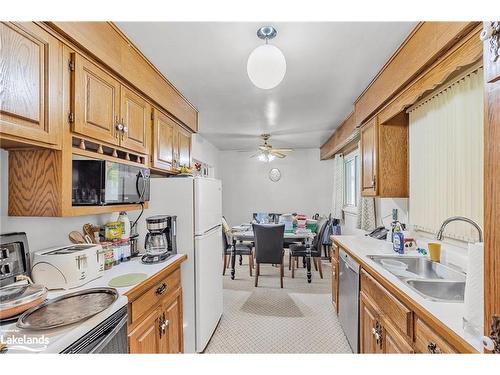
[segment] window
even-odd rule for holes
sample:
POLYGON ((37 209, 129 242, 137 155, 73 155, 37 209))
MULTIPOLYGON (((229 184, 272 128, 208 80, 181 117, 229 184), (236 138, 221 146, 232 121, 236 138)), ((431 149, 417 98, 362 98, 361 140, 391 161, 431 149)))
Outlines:
POLYGON ((359 159, 358 150, 357 150, 349 154, 344 157, 344 207, 348 207, 355 208, 357 205, 357 199, 359 187, 359 159))

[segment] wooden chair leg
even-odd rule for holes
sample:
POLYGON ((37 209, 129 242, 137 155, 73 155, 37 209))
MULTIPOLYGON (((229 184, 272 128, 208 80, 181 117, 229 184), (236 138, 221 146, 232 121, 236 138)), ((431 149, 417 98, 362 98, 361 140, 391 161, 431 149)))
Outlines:
POLYGON ((283 287, 284 270, 283 258, 280 266, 280 283, 282 289, 283 287))
POLYGON ((253 250, 250 255, 251 266, 253 270, 255 268, 254 261, 254 257, 253 250))
POLYGON ((289 270, 291 270, 292 262, 292 258, 290 250, 289 251, 289 270))
POLYGON ((224 262, 223 267, 223 275, 225 275, 225 273, 227 266, 228 261, 227 259, 228 255, 226 254, 224 254, 223 259, 224 262))
POLYGON ((318 271, 318 267, 317 262, 318 258, 313 258, 314 267, 316 271, 318 271))
POLYGON ((320 278, 323 279, 323 274, 321 261, 321 257, 318 257, 317 259, 319 274, 320 274, 320 278))
POLYGON ((249 272, 251 278, 252 276, 252 262, 251 260, 252 256, 253 255, 249 254, 248 262, 249 266, 249 272))
POLYGON ((292 262, 291 263, 292 267, 291 268, 291 273, 293 279, 295 275, 295 259, 297 258, 292 258, 292 262))
POLYGON ((260 272, 260 264, 258 263, 256 264, 255 281, 255 287, 259 286, 258 285, 258 279, 260 272))

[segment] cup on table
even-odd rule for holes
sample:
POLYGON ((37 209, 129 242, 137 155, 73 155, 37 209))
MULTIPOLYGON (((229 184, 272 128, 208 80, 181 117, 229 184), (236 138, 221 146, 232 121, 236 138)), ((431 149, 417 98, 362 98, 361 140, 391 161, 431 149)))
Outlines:
POLYGON ((441 252, 441 244, 439 243, 432 243, 432 242, 428 244, 429 255, 431 260, 435 262, 440 262, 441 252))

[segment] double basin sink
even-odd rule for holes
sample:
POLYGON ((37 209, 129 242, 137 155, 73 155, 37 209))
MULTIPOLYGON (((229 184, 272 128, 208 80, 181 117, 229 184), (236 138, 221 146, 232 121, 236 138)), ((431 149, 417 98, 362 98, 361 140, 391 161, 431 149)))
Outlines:
POLYGON ((377 255, 368 255, 369 258, 405 282, 408 286, 427 299, 440 302, 464 302, 465 283, 466 275, 462 272, 420 256, 377 255))

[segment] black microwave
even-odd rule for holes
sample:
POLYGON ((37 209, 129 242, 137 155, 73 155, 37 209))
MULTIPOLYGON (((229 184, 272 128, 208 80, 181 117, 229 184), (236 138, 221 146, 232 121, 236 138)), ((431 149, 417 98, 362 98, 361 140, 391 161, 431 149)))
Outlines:
POLYGON ((150 193, 150 170, 136 166, 108 161, 86 158, 82 158, 75 156, 72 161, 72 206, 100 205, 106 205, 136 203, 140 203, 149 201, 150 193))

